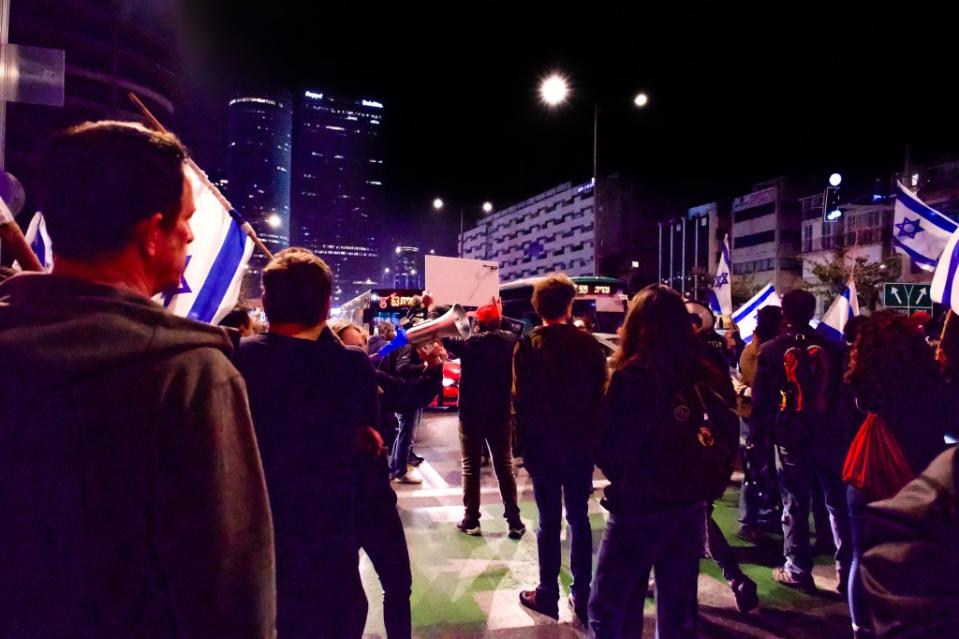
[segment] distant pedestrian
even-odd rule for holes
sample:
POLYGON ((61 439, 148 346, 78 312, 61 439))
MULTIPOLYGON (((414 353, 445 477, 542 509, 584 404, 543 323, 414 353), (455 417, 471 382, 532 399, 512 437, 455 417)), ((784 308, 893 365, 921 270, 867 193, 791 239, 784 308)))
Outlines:
POLYGON ((396 336, 395 326, 389 320, 380 320, 377 324, 375 334, 370 337, 367 347, 367 352, 371 355, 375 355, 396 336))
POLYGON ((539 516, 537 539, 539 566, 539 584, 536 589, 519 593, 521 605, 549 616, 558 618, 559 578, 561 563, 561 523, 564 503, 571 536, 570 565, 573 578, 569 602, 576 614, 585 624, 592 574, 592 537, 588 513, 599 424, 598 416, 606 379, 607 366, 604 351, 594 337, 569 323, 576 287, 565 274, 550 274, 533 285, 532 305, 543 322, 517 344, 513 364, 514 368, 513 407, 518 437, 522 440, 525 466, 531 477, 539 516))

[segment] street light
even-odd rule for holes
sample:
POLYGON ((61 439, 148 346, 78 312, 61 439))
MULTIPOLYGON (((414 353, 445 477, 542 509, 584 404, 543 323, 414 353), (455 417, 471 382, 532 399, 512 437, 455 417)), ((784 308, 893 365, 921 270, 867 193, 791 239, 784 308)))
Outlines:
POLYGON ((444 204, 443 200, 438 197, 433 200, 433 201, 432 205, 435 210, 440 210, 443 208, 444 204))
POLYGON ((539 90, 542 102, 549 106, 554 107, 566 101, 570 91, 568 82, 564 76, 558 73, 552 73, 541 82, 539 90))
MULTIPOLYGON (((558 72, 554 72, 541 81, 539 91, 541 101, 552 108, 565 102, 569 99, 571 92, 568 81, 564 75, 558 72)), ((598 117, 600 101, 594 97, 593 102, 594 111, 593 144, 593 176, 594 198, 598 187, 598 117)), ((639 92, 633 97, 632 104, 637 108, 645 108, 649 102, 649 96, 644 92, 639 92)), ((612 100, 619 102, 625 102, 625 100, 612 100)))
POLYGON ((493 208, 493 204, 491 202, 487 201, 483 203, 482 208, 483 211, 488 214, 488 213, 492 212, 493 208))
POLYGON ((273 214, 267 218, 267 224, 272 228, 279 228, 283 222, 278 214, 273 214))

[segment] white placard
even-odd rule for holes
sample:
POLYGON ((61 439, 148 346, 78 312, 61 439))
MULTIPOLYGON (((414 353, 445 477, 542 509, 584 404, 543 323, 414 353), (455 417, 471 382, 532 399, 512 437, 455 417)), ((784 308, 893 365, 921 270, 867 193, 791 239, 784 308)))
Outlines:
POLYGON ((494 297, 499 296, 499 267, 498 262, 426 255, 425 260, 425 279, 426 289, 432 297, 435 304, 442 305, 460 304, 465 307, 478 307, 491 303, 494 297))

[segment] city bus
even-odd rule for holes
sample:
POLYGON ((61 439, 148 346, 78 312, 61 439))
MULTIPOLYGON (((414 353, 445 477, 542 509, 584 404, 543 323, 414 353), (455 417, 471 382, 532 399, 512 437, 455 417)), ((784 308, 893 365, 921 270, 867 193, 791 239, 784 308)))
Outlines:
MULTIPOLYGON (((595 333, 614 334, 624 321, 628 298, 626 294, 626 283, 620 279, 597 276, 575 276, 571 278, 577 289, 577 295, 573 303, 573 318, 584 319, 595 333)), ((508 317, 522 320, 528 330, 540 323, 540 319, 532 308, 531 299, 534 284, 540 277, 532 277, 501 284, 499 290, 503 305, 503 314, 508 317)))

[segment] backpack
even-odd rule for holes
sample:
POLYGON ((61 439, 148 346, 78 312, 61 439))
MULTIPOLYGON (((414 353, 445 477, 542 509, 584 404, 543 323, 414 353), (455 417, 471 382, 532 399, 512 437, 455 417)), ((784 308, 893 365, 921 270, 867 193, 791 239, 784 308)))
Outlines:
POLYGON ((649 495, 662 505, 678 506, 711 501, 720 497, 728 486, 738 448, 739 432, 739 418, 725 400, 710 388, 697 384, 674 394, 668 419, 654 438, 650 451, 653 468, 644 473, 649 495))
POLYGON ((821 344, 810 340, 804 333, 794 335, 792 345, 784 352, 783 363, 786 380, 780 391, 781 399, 773 430, 773 439, 777 445, 788 447, 802 446, 808 444, 817 426, 830 409, 829 388, 832 364, 830 354, 821 344))

